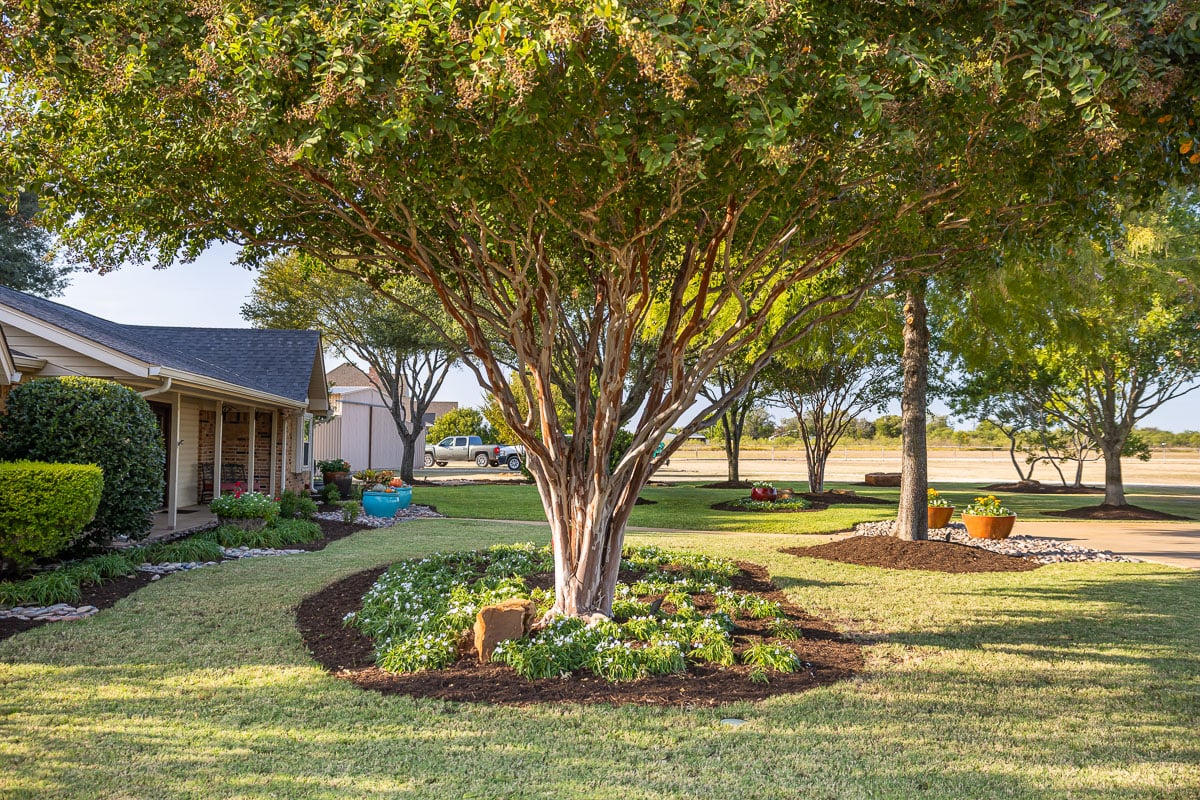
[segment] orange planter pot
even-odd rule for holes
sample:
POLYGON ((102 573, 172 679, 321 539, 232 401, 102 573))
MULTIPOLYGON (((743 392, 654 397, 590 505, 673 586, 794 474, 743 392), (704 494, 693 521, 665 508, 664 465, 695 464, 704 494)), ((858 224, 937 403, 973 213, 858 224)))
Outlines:
POLYGON ((928 506, 928 529, 938 529, 945 528, 949 523, 954 511, 954 506, 928 506))
POLYGON ((962 514, 962 520, 966 526, 968 535, 975 538, 988 539, 1005 539, 1010 535, 1016 520, 1016 516, 982 516, 962 514))

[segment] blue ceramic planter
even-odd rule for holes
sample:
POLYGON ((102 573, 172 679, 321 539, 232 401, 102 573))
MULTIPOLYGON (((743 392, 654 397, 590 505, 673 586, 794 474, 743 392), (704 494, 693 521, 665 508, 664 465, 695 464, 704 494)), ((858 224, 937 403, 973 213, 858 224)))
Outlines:
POLYGON ((393 492, 364 492, 362 499, 363 510, 367 515, 386 518, 394 517, 398 510, 408 508, 412 498, 412 487, 397 487, 393 492))

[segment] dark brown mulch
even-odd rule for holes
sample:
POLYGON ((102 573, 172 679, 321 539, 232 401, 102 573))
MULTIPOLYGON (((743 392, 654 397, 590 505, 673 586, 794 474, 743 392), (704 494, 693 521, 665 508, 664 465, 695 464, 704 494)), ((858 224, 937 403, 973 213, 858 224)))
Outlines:
MULTIPOLYGON (((893 501, 882 498, 862 495, 849 491, 830 490, 822 493, 796 492, 795 496, 803 498, 813 502, 828 505, 850 504, 895 505, 893 501)), ((754 483, 743 481, 724 481, 702 485, 700 488, 722 489, 753 489, 754 483)), ((727 510, 745 510, 743 509, 723 509, 727 510)))
POLYGON ((1021 481, 1023 482, 994 484, 982 487, 981 491, 998 492, 1042 494, 1104 494, 1104 488, 1084 486, 1075 487, 1058 484, 1044 484, 1038 481, 1021 481))
POLYGON ((1154 521, 1191 521, 1190 517, 1181 516, 1129 504, 1122 505, 1101 504, 1097 506, 1088 506, 1059 511, 1042 511, 1042 515, 1063 518, 1097 520, 1154 521))
MULTIPOLYGON (((153 581, 149 573, 138 572, 131 576, 120 578, 94 586, 81 586, 81 600, 73 604, 77 607, 91 605, 104 610, 153 581)), ((322 539, 304 544, 290 545, 288 549, 298 549, 310 551, 321 550, 330 543, 346 537, 356 532, 369 529, 368 527, 318 519, 314 520, 321 528, 324 535, 322 539)), ((0 641, 27 630, 49 623, 32 620, 20 620, 4 617, 0 622, 0 641)))
POLYGON ((781 550, 788 554, 867 566, 909 570, 925 570, 949 573, 1011 572, 1035 570, 1041 565, 1037 562, 1023 558, 1001 554, 971 546, 939 541, 907 541, 888 536, 859 536, 808 547, 795 547, 781 550))
POLYGON ((883 498, 861 495, 855 493, 834 491, 828 491, 821 493, 797 493, 797 496, 816 502, 824 503, 830 505, 848 504, 853 505, 897 505, 894 501, 883 498))
POLYGON ((821 502, 813 502, 809 508, 745 508, 737 506, 731 501, 726 501, 709 506, 715 510, 745 513, 805 513, 824 510, 828 508, 828 504, 821 502))
MULTIPOLYGON (((297 625, 310 652, 327 670, 366 689, 382 693, 517 706, 562 702, 593 704, 707 707, 797 692, 849 678, 863 669, 862 648, 836 631, 832 625, 797 608, 771 582, 764 567, 741 562, 742 574, 734 579, 734 589, 757 592, 781 604, 793 622, 801 628, 804 637, 798 641, 770 640, 794 648, 807 667, 793 674, 771 674, 769 684, 750 682, 747 667, 709 668, 691 667, 687 673, 616 683, 588 675, 527 681, 499 663, 480 665, 472 655, 445 669, 417 673, 393 674, 375 667, 371 642, 363 634, 342 624, 344 615, 361 607, 361 598, 383 570, 376 569, 354 574, 305 599, 297 609, 297 625)), ((765 639, 765 623, 738 621, 743 627, 735 631, 735 651, 765 639)))

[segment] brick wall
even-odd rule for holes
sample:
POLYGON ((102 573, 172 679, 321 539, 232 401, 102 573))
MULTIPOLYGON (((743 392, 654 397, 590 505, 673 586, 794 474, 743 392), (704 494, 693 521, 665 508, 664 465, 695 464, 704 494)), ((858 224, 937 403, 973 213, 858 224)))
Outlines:
MULTIPOLYGON (((288 469, 285 480, 286 488, 301 492, 310 486, 310 476, 308 472, 297 472, 293 469, 297 444, 295 440, 294 425, 285 425, 285 420, 281 417, 279 432, 280 440, 276 445, 274 453, 270 452, 272 414, 268 411, 256 413, 255 423, 256 427, 254 487, 263 492, 269 491, 272 471, 278 476, 283 456, 283 437, 288 436, 288 469)), ((223 426, 222 463, 246 465, 249 451, 249 412, 242 412, 242 422, 225 422, 223 426)), ((213 410, 204 410, 200 412, 199 429, 199 460, 203 463, 211 463, 214 457, 215 445, 216 415, 213 410)))

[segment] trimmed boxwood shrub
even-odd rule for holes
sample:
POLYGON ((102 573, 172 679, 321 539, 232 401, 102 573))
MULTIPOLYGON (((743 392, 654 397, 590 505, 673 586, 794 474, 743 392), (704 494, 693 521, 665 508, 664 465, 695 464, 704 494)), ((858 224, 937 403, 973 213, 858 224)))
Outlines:
POLYGON ((0 419, 0 459, 19 460, 23 459, 61 463, 94 463, 103 469, 104 485, 95 519, 85 534, 85 539, 96 543, 121 534, 140 539, 151 529, 153 511, 162 504, 165 455, 157 421, 146 400, 131 389, 111 381, 81 377, 43 378, 13 388, 6 402, 6 415, 0 419))
POLYGON ((94 465, 60 464, 19 461, 0 464, 0 561, 9 561, 19 568, 27 566, 37 559, 56 555, 75 540, 96 515, 103 484, 102 470, 94 465))

